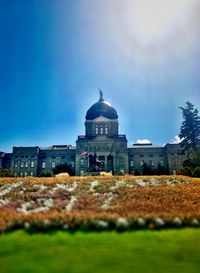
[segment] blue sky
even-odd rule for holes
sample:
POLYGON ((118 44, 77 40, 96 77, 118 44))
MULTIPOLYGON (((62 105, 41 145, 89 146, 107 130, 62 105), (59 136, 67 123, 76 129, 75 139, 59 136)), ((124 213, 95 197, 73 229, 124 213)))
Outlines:
POLYGON ((166 143, 173 142, 174 138, 179 132, 181 120, 181 111, 177 108, 189 100, 200 110, 200 79, 199 75, 200 51, 200 26, 199 22, 200 10, 200 2, 196 0, 92 0, 29 0, 0 0, 0 101, 1 105, 0 126, 0 151, 12 152, 12 146, 49 146, 55 144, 70 144, 74 145, 78 135, 84 134, 84 122, 86 111, 99 98, 98 87, 103 90, 105 99, 115 107, 119 115, 120 133, 127 135, 129 145, 138 140, 148 139, 154 143, 162 145, 166 143))

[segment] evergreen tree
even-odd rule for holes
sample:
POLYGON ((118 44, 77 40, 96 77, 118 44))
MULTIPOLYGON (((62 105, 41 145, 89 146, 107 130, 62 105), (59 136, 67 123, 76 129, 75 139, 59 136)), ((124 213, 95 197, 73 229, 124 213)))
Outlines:
POLYGON ((179 107, 182 111, 183 122, 182 123, 179 136, 181 140, 181 144, 184 149, 184 150, 191 151, 197 148, 200 144, 200 118, 198 115, 198 110, 196 109, 194 109, 194 105, 192 103, 188 102, 186 102, 186 107, 179 107))

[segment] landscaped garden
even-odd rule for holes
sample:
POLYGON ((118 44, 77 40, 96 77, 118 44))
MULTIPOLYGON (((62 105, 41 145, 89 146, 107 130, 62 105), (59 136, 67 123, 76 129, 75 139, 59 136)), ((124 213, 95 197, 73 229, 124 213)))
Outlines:
POLYGON ((199 179, 195 179, 182 176, 153 176, 149 177, 141 176, 115 176, 111 177, 100 177, 36 178, 0 178, 0 256, 1 272, 88 272, 152 272, 198 272, 200 265, 199 253, 200 249, 200 183, 199 179))

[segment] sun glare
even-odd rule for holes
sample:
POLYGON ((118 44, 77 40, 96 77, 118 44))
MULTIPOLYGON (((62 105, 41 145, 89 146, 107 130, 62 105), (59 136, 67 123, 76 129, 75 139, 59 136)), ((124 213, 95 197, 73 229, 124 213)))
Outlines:
POLYGON ((132 1, 124 2, 124 22, 128 33, 136 39, 141 43, 145 45, 150 45, 153 43, 161 41, 166 39, 170 36, 172 32, 179 30, 179 25, 185 22, 189 16, 190 8, 194 5, 195 0, 138 0, 132 1))

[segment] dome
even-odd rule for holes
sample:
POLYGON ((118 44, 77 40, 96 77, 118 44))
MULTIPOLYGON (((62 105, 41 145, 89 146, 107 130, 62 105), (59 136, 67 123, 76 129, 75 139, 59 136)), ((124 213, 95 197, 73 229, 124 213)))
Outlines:
POLYGON ((118 119, 118 116, 116 111, 109 103, 104 101, 103 96, 103 94, 101 90, 100 92, 100 97, 99 101, 92 105, 89 109, 86 114, 86 120, 92 120, 97 118, 101 116, 102 116, 109 119, 118 119))

